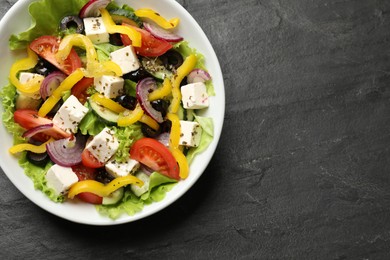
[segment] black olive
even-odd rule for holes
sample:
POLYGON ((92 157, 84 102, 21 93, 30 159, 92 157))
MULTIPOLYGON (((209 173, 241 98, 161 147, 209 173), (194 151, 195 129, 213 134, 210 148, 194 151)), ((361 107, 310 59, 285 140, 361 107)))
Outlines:
POLYGON ((62 99, 60 99, 54 106, 47 115, 47 116, 52 117, 56 116, 55 115, 62 105, 64 103, 62 99))
POLYGON ((62 31, 76 27, 76 33, 82 34, 84 31, 84 25, 82 19, 77 16, 66 16, 61 20, 60 24, 60 28, 62 31))
POLYGON ((56 67, 47 61, 43 59, 39 59, 38 62, 34 68, 35 72, 46 77, 47 75, 56 70, 57 70, 56 67))
POLYGON ((141 130, 144 135, 144 136, 153 138, 157 136, 161 133, 160 128, 158 130, 154 130, 154 129, 147 125, 142 123, 141 126, 141 130))
POLYGON ((28 161, 35 165, 42 167, 43 167, 49 162, 50 158, 47 152, 43 153, 36 153, 29 151, 27 151, 26 157, 28 161))
POLYGON ((141 66, 138 70, 130 72, 124 75, 123 74, 123 78, 128 79, 135 82, 139 82, 138 81, 147 77, 151 77, 151 74, 148 72, 142 67, 141 66))
POLYGON ((187 77, 184 77, 180 84, 180 87, 184 86, 188 84, 187 77))
POLYGON ((152 101, 151 104, 154 109, 160 112, 161 112, 162 116, 165 117, 169 106, 170 105, 169 101, 168 101, 161 99, 157 99, 159 100, 152 101))
POLYGON ((163 122, 160 125, 160 132, 162 133, 167 132, 169 133, 171 129, 172 124, 170 120, 167 120, 163 122))
POLYGON ((177 51, 171 49, 161 56, 159 57, 163 64, 167 69, 172 70, 173 68, 176 69, 181 66, 183 62, 183 58, 181 54, 177 51))
POLYGON ((137 102, 137 99, 135 97, 127 95, 122 95, 115 98, 116 103, 117 102, 122 106, 130 110, 134 110, 136 106, 137 102))
POLYGON ((120 34, 116 33, 115 34, 111 34, 109 35, 109 39, 110 43, 116 46, 122 46, 123 44, 121 39, 120 34))
POLYGON ((97 169, 97 173, 95 179, 95 180, 100 182, 104 184, 106 184, 110 182, 115 178, 104 169, 106 168, 99 168, 97 169))

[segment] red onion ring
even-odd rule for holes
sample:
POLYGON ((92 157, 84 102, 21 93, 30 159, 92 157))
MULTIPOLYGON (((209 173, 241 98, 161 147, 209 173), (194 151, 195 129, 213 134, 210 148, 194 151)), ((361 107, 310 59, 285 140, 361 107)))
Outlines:
POLYGON ((193 69, 187 76, 187 82, 189 83, 204 82, 212 79, 210 75, 207 71, 200 69, 193 69))
POLYGON ((67 167, 73 166, 81 163, 81 155, 85 147, 86 141, 87 140, 86 136, 81 135, 77 135, 75 142, 67 138, 51 142, 46 145, 48 155, 53 162, 57 164, 62 166, 67 167), (69 145, 69 142, 72 142, 72 145, 69 145))
POLYGON ((30 138, 34 136, 35 134, 43 132, 52 128, 53 128, 53 123, 48 123, 50 124, 46 124, 40 125, 36 127, 30 129, 26 131, 22 134, 22 137, 26 138, 30 138))
POLYGON ((47 76, 45 78, 42 82, 41 86, 40 87, 40 93, 41 97, 45 100, 47 97, 51 96, 54 90, 58 88, 58 87, 61 83, 66 77, 67 76, 63 73, 59 71, 56 71, 51 73, 47 76))
POLYGON ((88 3, 83 6, 79 13, 79 16, 80 18, 95 17, 99 16, 100 12, 99 10, 102 8, 104 8, 112 1, 110 0, 90 0, 88 3))
POLYGON ((164 145, 164 146, 169 147, 170 134, 167 132, 162 132, 164 133, 159 134, 155 139, 164 145))
POLYGON ((152 35, 158 39, 163 40, 170 42, 179 42, 183 40, 183 37, 179 36, 172 32, 164 29, 157 25, 153 23, 149 23, 145 22, 143 24, 145 30, 146 30, 152 34, 152 35))
POLYGON ((147 114, 159 123, 163 123, 163 118, 161 112, 158 111, 153 108, 148 98, 149 93, 150 93, 157 88, 157 86, 156 81, 152 78, 150 76, 139 81, 136 86, 136 93, 138 101, 145 112, 147 114))

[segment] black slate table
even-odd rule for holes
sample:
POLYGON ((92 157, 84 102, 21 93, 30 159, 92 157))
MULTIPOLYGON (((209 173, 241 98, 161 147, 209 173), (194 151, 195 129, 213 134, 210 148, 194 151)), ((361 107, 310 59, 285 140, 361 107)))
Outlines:
MULTIPOLYGON (((137 222, 111 227, 97 227, 75 224, 49 214, 32 203, 15 188, 1 170, 0 178, 0 259, 7 259, 187 259, 390 259, 390 10, 390 0, 241 0, 180 0, 181 4, 191 13, 205 31, 214 47, 223 70, 226 90, 226 112, 223 133, 214 157, 202 177, 188 193, 172 205, 159 213, 137 222)), ((2 16, 15 1, 0 0, 0 11, 2 16)))

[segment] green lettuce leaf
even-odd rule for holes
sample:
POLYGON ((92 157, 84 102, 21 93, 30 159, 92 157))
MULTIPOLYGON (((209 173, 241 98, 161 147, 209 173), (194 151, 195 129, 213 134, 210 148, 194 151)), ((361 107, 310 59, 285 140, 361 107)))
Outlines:
POLYGON ((214 126, 212 118, 198 116, 194 113, 195 121, 199 123, 202 128, 202 131, 200 143, 198 147, 196 147, 190 148, 186 156, 188 163, 190 164, 196 155, 206 150, 210 143, 212 142, 214 133, 214 126))
POLYGON ((109 43, 102 43, 104 44, 100 44, 94 45, 94 46, 97 51, 97 53, 99 61, 106 61, 110 60, 110 53, 120 49, 124 47, 122 46, 116 46, 109 43))
POLYGON ((0 93, 0 97, 2 101, 2 105, 4 109, 4 111, 2 115, 2 120, 7 131, 13 134, 14 144, 16 144, 21 143, 25 141, 25 139, 21 137, 23 133, 25 130, 13 121, 13 114, 15 110, 15 98, 17 95, 16 88, 11 84, 10 84, 2 88, 0 93))
POLYGON ((133 194, 131 190, 127 187, 124 196, 122 200, 119 204, 111 205, 97 205, 96 207, 97 211, 101 214, 109 217, 113 219, 117 219, 119 217, 123 214, 127 214, 131 216, 142 210, 144 206, 154 202, 160 201, 164 199, 166 195, 166 192, 170 191, 176 184, 176 180, 171 179, 156 172, 153 172, 150 177, 150 183, 148 192, 139 197, 133 194))
POLYGON ((115 135, 117 138, 119 143, 119 147, 116 153, 115 154, 115 160, 119 162, 124 162, 128 159, 129 155, 129 152, 130 148, 135 141, 143 137, 141 126, 140 124, 135 124, 125 127, 113 127, 114 132, 115 130, 115 135))
POLYGON ((96 135, 101 132, 106 125, 100 118, 100 117, 95 114, 92 110, 87 102, 85 106, 89 108, 89 110, 80 123, 78 127, 80 132, 84 135, 96 135))
POLYGON ((78 15, 80 9, 89 1, 87 0, 42 0, 40 1, 32 2, 29 7, 29 12, 31 16, 32 20, 31 26, 24 32, 17 34, 11 35, 9 41, 9 45, 11 50, 23 49, 34 39, 43 35, 54 35, 58 32, 59 24, 64 16, 73 15, 78 15))
POLYGON ((136 95, 136 85, 137 83, 133 81, 126 79, 125 78, 124 87, 125 93, 130 96, 131 96, 135 97, 136 95))
POLYGON ((176 180, 167 177, 167 176, 157 173, 159 172, 153 172, 150 177, 149 190, 145 193, 141 195, 140 199, 144 201, 147 204, 160 201, 165 197, 165 193, 172 189, 173 187, 177 182, 176 180), (164 184, 166 185, 161 185, 164 184))
MULTIPOLYGON (((13 137, 14 144, 24 143, 27 141, 21 136, 25 130, 18 124, 14 122, 13 118, 13 114, 15 110, 15 104, 14 100, 17 94, 16 89, 13 85, 9 84, 1 89, 0 96, 2 101, 2 105, 4 109, 2 116, 2 118, 4 125, 9 132, 12 133, 13 137)), ((40 190, 46 194, 50 199, 56 202, 62 202, 65 198, 61 196, 56 195, 53 190, 48 188, 46 184, 45 174, 52 165, 52 163, 48 163, 44 168, 36 166, 28 161, 26 157, 26 152, 21 152, 23 153, 18 154, 18 161, 22 168, 23 167, 25 173, 33 182, 35 188, 40 190)))

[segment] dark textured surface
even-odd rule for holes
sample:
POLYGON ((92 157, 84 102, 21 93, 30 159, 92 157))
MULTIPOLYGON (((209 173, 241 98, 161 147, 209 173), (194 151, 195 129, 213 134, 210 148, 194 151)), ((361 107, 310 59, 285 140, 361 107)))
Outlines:
MULTIPOLYGON (((0 256, 15 258, 64 259, 69 257, 103 259, 107 258, 158 259, 164 258, 179 259, 242 259, 388 259, 390 255, 390 103, 390 2, 386 0, 242 0, 180 0, 181 4, 194 16, 210 39, 219 58, 224 75, 226 94, 226 112, 224 130, 216 154, 202 177, 186 195, 165 210, 146 219, 133 223, 111 227, 93 227, 74 224, 50 215, 33 204, 10 183, 4 174, 0 174, 0 256)), ((2 15, 15 1, 0 0, 0 11, 2 15)))

